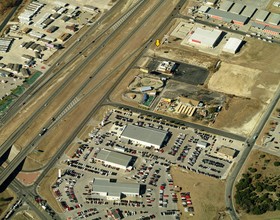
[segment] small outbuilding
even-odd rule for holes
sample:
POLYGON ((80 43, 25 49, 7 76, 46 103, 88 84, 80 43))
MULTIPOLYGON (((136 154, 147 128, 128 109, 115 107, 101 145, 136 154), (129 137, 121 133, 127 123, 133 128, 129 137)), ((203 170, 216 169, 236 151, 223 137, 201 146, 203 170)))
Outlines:
POLYGON ((243 41, 240 39, 231 37, 230 39, 229 37, 229 39, 223 48, 223 51, 226 52, 234 54, 238 52, 241 46, 243 41))

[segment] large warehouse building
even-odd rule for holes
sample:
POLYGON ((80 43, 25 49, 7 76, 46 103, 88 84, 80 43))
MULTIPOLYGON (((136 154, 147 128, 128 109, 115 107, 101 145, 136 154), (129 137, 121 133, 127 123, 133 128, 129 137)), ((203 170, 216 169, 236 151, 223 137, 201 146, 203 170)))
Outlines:
POLYGON ((107 150, 105 149, 101 149, 101 150, 97 155, 95 159, 102 162, 106 165, 108 165, 119 168, 124 169, 133 164, 130 164, 131 160, 132 162, 132 156, 127 155, 125 154, 112 151, 107 150))
POLYGON ((188 41, 189 43, 193 43, 198 44, 205 47, 214 47, 219 43, 222 33, 222 31, 214 29, 212 30, 208 30, 200 28, 196 28, 196 29, 190 37, 188 41))
POLYGON ((223 48, 223 51, 226 52, 234 54, 237 53, 240 48, 242 44, 242 40, 237 38, 232 38, 233 37, 229 38, 229 39, 223 48))
POLYGON ((169 138, 169 132, 167 131, 162 130, 148 127, 143 127, 132 125, 127 125, 123 130, 123 131, 120 136, 122 140, 128 141, 129 140, 135 143, 148 147, 156 147, 154 148, 159 149, 167 142, 169 138))
POLYGON ((96 178, 94 179, 93 180, 92 193, 96 193, 107 198, 109 200, 119 200, 125 196, 137 196, 141 194, 141 189, 140 184, 130 183, 120 183, 115 180, 110 179, 96 178))

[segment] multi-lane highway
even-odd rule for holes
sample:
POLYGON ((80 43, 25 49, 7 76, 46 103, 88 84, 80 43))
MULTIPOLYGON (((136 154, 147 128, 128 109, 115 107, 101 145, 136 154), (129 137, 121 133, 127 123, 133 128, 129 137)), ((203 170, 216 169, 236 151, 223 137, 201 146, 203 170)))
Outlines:
MULTIPOLYGON (((46 107, 50 103, 64 90, 67 85, 85 69, 87 65, 94 57, 98 55, 101 50, 103 49, 103 45, 108 43, 117 33, 115 29, 105 39, 100 42, 98 47, 90 53, 86 59, 77 66, 69 77, 65 79, 64 83, 52 94, 48 97, 46 101, 37 109, 25 123, 20 126, 14 131, 12 135, 10 135, 2 145, 0 149, 0 158, 25 131, 30 125, 46 107)), ((12 111, 14 115, 16 110, 18 112, 18 106, 26 99, 31 98, 35 95, 39 88, 43 90, 50 86, 49 83, 52 83, 52 77, 36 85, 38 87, 31 88, 18 100, 16 105, 14 105, 15 107, 10 110, 7 114, 4 119, 11 116, 10 115, 12 111)), ((119 25, 125 22, 138 7, 142 5, 144 1, 139 1, 139 3, 132 8, 124 15, 117 21, 113 23, 110 27, 106 29, 98 36, 87 45, 84 50, 86 50, 92 43, 92 41, 96 41, 106 33, 107 36, 109 30, 114 28, 117 23, 119 25)), ((73 96, 74 97, 78 94, 81 90, 90 80, 87 80, 73 96)), ((69 105, 74 98, 73 97, 63 106, 61 111, 63 111, 65 107, 69 105)), ((64 66, 56 75, 65 71, 66 66, 64 66)), ((68 62, 72 63, 73 59, 77 59, 76 55, 68 62)), ((90 77, 92 77, 98 72, 96 72, 90 77)), ((79 56, 81 54, 75 53, 79 56)), ((57 116, 55 115, 52 117, 54 118, 57 116)), ((64 65, 69 65, 68 63, 64 65)), ((57 115, 61 114, 59 112, 57 115)))
MULTIPOLYGON (((142 26, 147 20, 149 18, 158 10, 160 9, 160 6, 165 2, 163 1, 159 1, 149 13, 130 33, 119 45, 107 58, 94 72, 90 79, 83 83, 80 88, 68 101, 68 103, 63 106, 58 113, 59 114, 63 111, 66 106, 80 93, 81 89, 85 88, 90 81, 94 79, 95 74, 102 70, 105 65, 112 59, 129 40, 136 32, 136 31, 142 27, 142 26)), ((15 157, 5 170, 5 171, 0 174, 0 183, 1 185, 13 171, 24 159, 32 150, 36 144, 41 138, 42 137, 38 136, 39 130, 37 134, 30 143, 15 157)), ((20 132, 17 134, 12 135, 11 141, 7 144, 6 145, 7 148, 9 146, 21 135, 20 132)), ((36 114, 36 116, 32 116, 31 121, 30 119, 23 125, 21 129, 26 128, 28 127, 37 116, 36 114)), ((37 114, 41 113, 46 106, 45 104, 50 102, 49 100, 43 105, 42 105, 34 115, 37 113, 37 114)), ((46 129, 49 126, 54 122, 51 120, 45 125, 46 129)), ((94 53, 87 57, 89 58, 87 59, 92 59, 94 55, 94 53)), ((101 82, 96 85, 96 86, 100 86, 99 85, 101 82)), ((99 106, 99 103, 97 103, 97 106, 99 106)), ((71 136, 75 136, 75 133, 74 135, 71 136)), ((147 47, 146 44, 145 47, 147 47)), ((144 1, 139 1, 142 2, 144 1)), ((106 80, 107 76, 105 79, 106 80)), ((114 88, 113 86, 112 89, 114 88)))

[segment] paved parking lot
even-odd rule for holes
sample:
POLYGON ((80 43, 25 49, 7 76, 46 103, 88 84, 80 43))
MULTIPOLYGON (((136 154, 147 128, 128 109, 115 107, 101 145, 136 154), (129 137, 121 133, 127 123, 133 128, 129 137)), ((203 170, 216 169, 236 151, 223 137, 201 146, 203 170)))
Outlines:
MULTIPOLYGON (((208 70, 200 67, 188 64, 177 62, 176 61, 177 66, 178 66, 176 70, 174 75, 171 78, 177 81, 184 82, 189 84, 196 85, 203 84, 204 82, 207 78, 208 74, 208 70)), ((149 72, 156 71, 157 67, 163 60, 164 59, 158 58, 156 60, 152 60, 149 64, 148 66, 149 72)))
MULTIPOLYGON (((217 154, 217 149, 222 146, 234 147, 238 153, 242 150, 242 143, 231 139, 220 137, 187 127, 176 125, 161 118, 154 118, 127 110, 119 109, 115 109, 107 113, 98 127, 91 132, 87 140, 76 139, 76 143, 80 147, 73 149, 72 155, 66 155, 62 157, 58 167, 61 171, 61 176, 53 186, 53 190, 56 197, 65 211, 61 216, 64 217, 74 217, 74 219, 80 219, 88 217, 95 218, 107 216, 110 210, 117 209, 128 219, 174 219, 179 218, 180 213, 176 211, 178 200, 170 171, 170 165, 176 165, 189 170, 216 178, 225 179, 234 160, 238 159, 239 153, 232 160, 217 154), (118 136, 117 132, 113 132, 112 128, 120 127, 126 124, 132 124, 164 130, 168 130, 172 135, 166 146, 160 149, 155 149, 152 147, 145 147, 131 142, 127 143, 123 142, 118 136), (138 196, 128 196, 116 201, 107 200, 106 197, 92 192, 93 186, 93 178, 106 178, 115 179, 119 182, 128 183, 138 183, 144 186, 145 190, 143 195, 138 196), (101 162, 95 159, 102 148, 134 156, 135 160, 133 167, 129 169, 121 169, 101 162), (205 149, 202 143, 206 144, 205 149)), ((191 207, 192 203, 187 205, 191 207)))

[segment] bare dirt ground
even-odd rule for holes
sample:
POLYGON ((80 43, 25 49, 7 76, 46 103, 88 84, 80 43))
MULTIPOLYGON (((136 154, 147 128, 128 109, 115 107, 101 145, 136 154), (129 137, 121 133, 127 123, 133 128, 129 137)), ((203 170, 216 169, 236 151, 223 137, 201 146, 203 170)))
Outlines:
POLYGON ((258 100, 254 99, 250 100, 245 98, 235 97, 229 97, 226 105, 217 117, 216 122, 212 126, 216 128, 222 128, 225 130, 238 134, 245 135, 245 136, 249 134, 261 115, 262 106, 258 100))
POLYGON ((16 195, 11 189, 7 188, 6 190, 0 193, 0 219, 1 217, 1 220, 6 212, 10 207, 16 200, 16 195))
POLYGON ((55 198, 54 194, 51 187, 55 182, 57 179, 58 168, 54 168, 50 170, 41 182, 41 183, 39 187, 38 192, 43 198, 47 200, 49 205, 53 208, 55 212, 62 213, 63 211, 62 207, 59 204, 55 198))
POLYGON ((277 88, 280 78, 279 72, 280 64, 277 57, 280 51, 280 47, 278 45, 274 45, 253 39, 247 39, 248 41, 242 49, 240 54, 233 56, 224 55, 221 58, 223 62, 220 69, 211 76, 208 84, 208 88, 229 94, 233 94, 239 97, 235 97, 229 101, 228 110, 224 108, 213 127, 221 128, 236 133, 244 135, 248 135, 252 130, 258 121, 277 88), (250 99, 241 99, 241 97, 246 97, 250 99))
POLYGON ((17 179, 23 183, 25 185, 32 185, 36 180, 40 174, 40 172, 33 172, 31 173, 21 172, 17 175, 17 179))
POLYGON ((17 213, 13 216, 13 220, 28 220, 39 219, 39 218, 34 211, 30 210, 25 210, 17 213))
MULTIPOLYGON (((163 16, 169 11, 162 12, 162 10, 157 13, 153 16, 157 16, 157 20, 153 19, 155 22, 148 21, 139 31, 137 35, 132 38, 126 45, 127 46, 119 50, 119 56, 115 56, 98 74, 81 93, 81 97, 85 97, 82 101, 50 130, 46 133, 37 147, 37 151, 39 149, 44 153, 37 154, 31 153, 24 166, 24 170, 37 169, 48 161, 67 138, 71 136, 74 130, 94 107, 103 96, 105 91, 109 90, 113 83, 123 72, 135 56, 131 56, 127 51, 132 51, 141 47, 142 42, 146 41, 151 33, 159 26, 162 20, 159 14, 163 16), (106 78, 106 81, 102 81, 107 75, 116 70, 116 66, 120 65, 120 60, 127 60, 127 62, 120 66, 115 73, 108 78, 106 78), (92 90, 98 82, 101 82, 95 90, 92 90), (34 164, 34 157, 40 163, 34 164), (139 36, 143 36, 143 39, 139 40, 139 36)), ((73 84, 69 85, 69 88, 63 91, 58 99, 47 106, 46 110, 25 133, 19 140, 25 146, 34 136, 35 131, 39 129, 42 125, 61 104, 62 100, 65 100, 69 95, 70 91, 72 91, 75 84, 81 84, 81 78, 73 79, 73 84)), ((99 54, 98 59, 96 59, 92 62, 96 65, 100 64, 102 60, 108 56, 107 51, 112 49, 118 41, 119 43, 123 33, 129 32, 135 24, 131 21, 129 27, 114 39, 116 42, 113 41, 107 44, 105 49, 99 54)), ((85 80, 89 75, 86 71, 92 72, 93 68, 93 65, 91 65, 83 71, 85 80)), ((175 4, 176 0, 165 3, 169 6, 175 4)), ((139 12, 142 16, 144 11, 151 9, 151 5, 148 4, 149 8, 139 12)), ((153 0, 152 4, 157 4, 153 0)))
POLYGON ((202 175, 191 172, 183 171, 177 167, 172 167, 171 172, 174 181, 174 185, 182 187, 182 192, 190 192, 191 198, 193 204, 194 210, 195 215, 192 217, 185 213, 184 212, 182 204, 180 200, 180 196, 178 193, 178 207, 183 213, 182 219, 188 219, 199 220, 206 219, 211 220, 222 219, 229 220, 230 218, 226 215, 225 210, 226 208, 224 203, 224 199, 225 183, 219 180, 202 175))
POLYGON ((273 6, 273 2, 277 2, 277 0, 270 0, 269 4, 267 5, 266 10, 271 12, 278 13, 279 15, 280 11, 280 7, 277 7, 273 6))
MULTIPOLYGON (((250 154, 247 160, 240 173, 246 173, 249 167, 253 167, 257 169, 257 173, 259 173, 263 176, 257 181, 261 181, 266 177, 272 177, 279 176, 279 167, 274 166, 274 161, 279 161, 279 157, 270 154, 257 150, 253 150, 250 154), (269 162, 265 164, 265 160, 269 160, 269 162), (263 159, 260 155, 264 155, 263 159), (266 167, 263 170, 262 167, 266 167)), ((279 219, 280 213, 280 211, 268 212, 264 214, 260 215, 251 215, 246 213, 239 209, 239 213, 241 214, 240 219, 243 220, 275 220, 279 219)))

